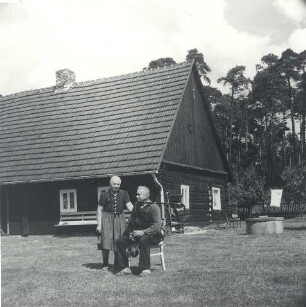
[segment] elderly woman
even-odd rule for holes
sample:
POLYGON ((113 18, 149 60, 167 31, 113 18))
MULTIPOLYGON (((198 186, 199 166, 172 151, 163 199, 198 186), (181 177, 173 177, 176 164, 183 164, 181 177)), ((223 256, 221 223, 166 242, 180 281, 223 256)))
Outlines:
POLYGON ((126 224, 125 215, 123 211, 125 207, 130 211, 132 211, 133 207, 128 194, 125 190, 120 190, 121 183, 121 179, 117 176, 113 176, 110 180, 110 187, 107 191, 101 192, 98 204, 97 213, 97 230, 100 235, 99 237, 98 248, 102 250, 103 265, 103 269, 109 269, 109 250, 114 252, 114 259, 115 265, 117 260, 116 245, 116 240, 122 235, 126 228, 126 224))

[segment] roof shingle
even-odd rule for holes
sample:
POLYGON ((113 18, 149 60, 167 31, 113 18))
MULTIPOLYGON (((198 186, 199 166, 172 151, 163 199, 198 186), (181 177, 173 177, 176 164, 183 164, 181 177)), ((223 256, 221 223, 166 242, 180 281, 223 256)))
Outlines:
POLYGON ((105 79, 76 83, 66 92, 58 92, 52 87, 9 95, 0 98, 0 184, 91 177, 102 177, 111 174, 123 174, 153 172, 158 170, 160 161, 172 123, 191 69, 191 63, 183 63, 178 65, 105 79))

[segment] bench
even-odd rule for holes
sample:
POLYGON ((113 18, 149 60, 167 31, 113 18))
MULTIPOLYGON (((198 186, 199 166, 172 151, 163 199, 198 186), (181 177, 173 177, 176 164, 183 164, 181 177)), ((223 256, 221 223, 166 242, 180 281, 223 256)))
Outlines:
POLYGON ((239 217, 238 218, 238 214, 233 214, 230 216, 226 216, 227 222, 227 226, 231 227, 235 227, 236 226, 241 228, 241 221, 239 217))
POLYGON ((97 225, 97 211, 83 211, 81 212, 71 212, 61 213, 59 223, 55 226, 57 227, 66 226, 70 226, 91 225, 97 225))
MULTIPOLYGON (((61 213, 59 223, 53 226, 59 227, 64 226, 72 226, 93 225, 97 225, 97 211, 82 211, 78 212, 71 212, 61 213)), ((130 217, 131 213, 126 209, 124 211, 126 219, 126 222, 129 222, 130 217)))

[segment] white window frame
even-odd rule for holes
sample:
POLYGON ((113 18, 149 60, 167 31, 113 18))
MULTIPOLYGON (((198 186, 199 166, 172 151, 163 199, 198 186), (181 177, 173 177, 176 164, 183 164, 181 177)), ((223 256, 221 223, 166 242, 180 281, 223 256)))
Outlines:
POLYGON ((97 189, 97 196, 98 202, 100 197, 101 191, 107 191, 109 188, 109 186, 99 186, 97 189))
POLYGON ((212 206, 213 210, 221 210, 221 192, 220 188, 214 187, 212 187, 212 206))
POLYGON ((77 193, 76 189, 62 189, 64 190, 59 190, 60 200, 60 212, 77 212, 77 193), (64 200, 63 196, 66 192, 67 193, 68 199, 68 207, 66 210, 63 205, 64 204, 64 200), (74 201, 74 208, 70 208, 70 193, 73 193, 74 201))
POLYGON ((189 195, 189 185, 185 185, 183 183, 180 188, 181 192, 181 203, 184 204, 186 209, 189 209, 190 206, 189 201, 190 200, 189 195))

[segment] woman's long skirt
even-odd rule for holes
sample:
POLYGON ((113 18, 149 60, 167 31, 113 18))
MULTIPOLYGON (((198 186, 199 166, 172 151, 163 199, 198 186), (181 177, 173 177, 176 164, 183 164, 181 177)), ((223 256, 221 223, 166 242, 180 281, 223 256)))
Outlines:
POLYGON ((102 212, 101 233, 98 244, 98 249, 107 249, 112 251, 116 251, 116 240, 122 235, 126 228, 126 224, 125 215, 124 213, 117 215, 105 212, 102 212))

